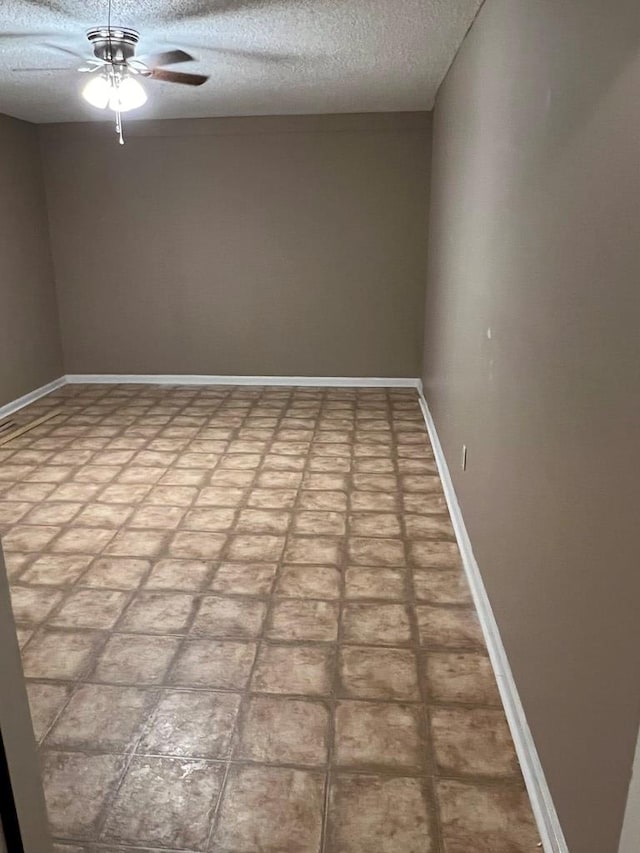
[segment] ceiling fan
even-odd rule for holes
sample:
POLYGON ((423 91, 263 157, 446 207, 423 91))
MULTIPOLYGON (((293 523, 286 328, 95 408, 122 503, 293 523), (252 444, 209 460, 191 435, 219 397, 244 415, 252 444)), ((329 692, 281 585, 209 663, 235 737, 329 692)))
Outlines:
MULTIPOLYGON (((174 71, 163 67, 194 60, 193 56, 181 49, 177 49, 136 57, 135 52, 139 39, 139 33, 134 29, 111 25, 111 0, 108 2, 108 25, 90 28, 86 34, 93 49, 93 56, 85 59, 77 71, 93 75, 82 90, 83 98, 94 107, 101 109, 110 108, 115 114, 115 127, 120 144, 124 144, 121 114, 142 106, 147 100, 147 95, 138 78, 148 79, 199 87, 209 79, 206 75, 174 71)), ((14 71, 67 71, 71 69, 57 68, 21 68, 14 71)), ((55 44, 47 44, 50 48, 74 56, 79 56, 76 52, 55 44)))

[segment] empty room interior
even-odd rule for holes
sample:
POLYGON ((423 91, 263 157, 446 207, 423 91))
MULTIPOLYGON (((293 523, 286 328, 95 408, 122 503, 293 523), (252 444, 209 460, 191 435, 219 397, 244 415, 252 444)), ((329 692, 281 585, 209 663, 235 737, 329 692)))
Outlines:
POLYGON ((637 532, 640 509, 640 7, 633 0, 11 0, 0 5, 0 845, 2 853, 569 853, 638 853, 640 846, 640 581, 637 532))

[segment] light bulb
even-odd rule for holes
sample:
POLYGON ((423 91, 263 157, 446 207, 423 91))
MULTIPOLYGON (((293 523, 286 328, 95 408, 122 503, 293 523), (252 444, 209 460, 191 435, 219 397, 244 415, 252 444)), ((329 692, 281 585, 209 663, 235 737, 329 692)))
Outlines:
POLYGON ((105 109, 108 105, 111 93, 111 88, 110 83, 104 76, 100 75, 90 79, 83 89, 82 94, 83 98, 90 104, 96 108, 105 109))
POLYGON ((108 77, 102 74, 93 78, 87 83, 82 92, 84 99, 93 106, 102 109, 108 107, 114 111, 126 112, 141 106, 146 102, 147 96, 141 84, 132 77, 125 75, 116 80, 112 75, 108 77))
POLYGON ((135 79, 129 76, 124 76, 119 81, 117 86, 113 85, 111 87, 108 107, 114 111, 126 112, 141 106, 147 101, 147 96, 145 91, 141 84, 135 79))

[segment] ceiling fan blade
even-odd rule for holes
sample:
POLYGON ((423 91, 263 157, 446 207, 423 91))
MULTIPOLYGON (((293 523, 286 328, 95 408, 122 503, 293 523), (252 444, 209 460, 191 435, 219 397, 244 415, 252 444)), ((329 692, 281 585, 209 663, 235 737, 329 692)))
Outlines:
POLYGON ((190 74, 157 68, 153 69, 146 77, 166 82, 197 86, 201 85, 206 82, 210 77, 198 74, 190 74))
POLYGON ((41 46, 45 47, 49 49, 69 55, 84 60, 87 58, 82 54, 75 50, 70 49, 50 42, 40 42, 41 46))
POLYGON ((22 67, 20 68, 11 68, 10 70, 13 72, 23 73, 40 72, 74 72, 79 69, 71 67, 22 67))
POLYGON ((52 38, 59 37, 63 34, 59 32, 18 32, 15 31, 11 32, 0 32, 0 40, 5 39, 19 39, 26 38, 33 39, 52 38))
POLYGON ((297 60, 301 57, 292 54, 277 53, 272 51, 251 50, 239 48, 227 47, 201 43, 197 44, 190 42, 181 42, 184 46, 191 49, 192 48, 199 51, 210 51, 224 54, 244 59, 255 61, 279 63, 284 63, 297 60))
POLYGON ((194 57, 188 53, 180 49, 175 49, 169 51, 135 57, 137 61, 144 63, 149 68, 155 68, 161 66, 171 65, 194 60, 194 57))

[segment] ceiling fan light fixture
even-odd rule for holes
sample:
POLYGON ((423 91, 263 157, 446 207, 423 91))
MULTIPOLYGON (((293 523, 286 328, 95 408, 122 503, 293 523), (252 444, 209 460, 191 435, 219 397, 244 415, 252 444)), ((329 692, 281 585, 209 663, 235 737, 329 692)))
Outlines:
POLYGON ((116 84, 111 86, 110 91, 110 95, 108 104, 109 108, 115 112, 126 112, 141 107, 147 100, 147 96, 143 87, 138 80, 130 76, 122 76, 116 84))
POLYGON ((111 87, 108 79, 104 75, 99 75, 89 80, 82 90, 82 97, 91 105, 100 109, 105 109, 109 103, 111 92, 111 87))
POLYGON ((147 100, 146 92, 138 80, 126 74, 118 76, 106 73, 95 77, 86 84, 82 91, 82 96, 88 103, 97 108, 104 109, 108 107, 115 112, 127 112, 143 105, 147 100))

